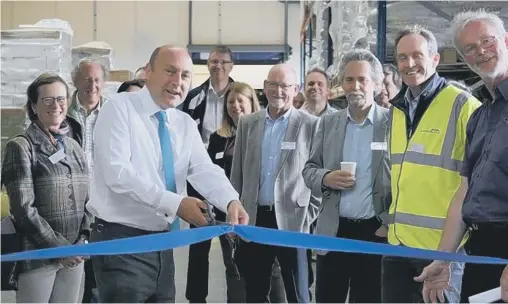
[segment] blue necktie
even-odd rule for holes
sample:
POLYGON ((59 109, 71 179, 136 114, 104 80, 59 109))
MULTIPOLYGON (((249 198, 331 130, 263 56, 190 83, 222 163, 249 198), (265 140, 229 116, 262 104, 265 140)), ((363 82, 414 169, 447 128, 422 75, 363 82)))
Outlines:
MULTIPOLYGON (((167 119, 166 120, 167 114, 163 111, 158 111, 155 115, 158 120, 158 133, 161 147, 163 163, 163 170, 165 178, 166 188, 168 190, 176 193, 176 188, 174 167, 174 163, 172 146, 170 138, 170 134, 166 123, 167 119)), ((176 231, 180 229, 180 222, 178 217, 175 217, 174 221, 171 225, 171 231, 176 231)))

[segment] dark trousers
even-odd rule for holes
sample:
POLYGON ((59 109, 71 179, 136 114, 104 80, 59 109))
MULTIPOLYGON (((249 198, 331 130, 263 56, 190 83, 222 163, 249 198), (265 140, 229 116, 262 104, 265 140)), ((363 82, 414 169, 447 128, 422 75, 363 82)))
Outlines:
POLYGON ((84 266, 85 277, 84 290, 83 296, 82 303, 92 303, 93 293, 93 289, 97 288, 96 287, 95 276, 93 269, 93 264, 91 260, 86 260, 84 266))
MULTIPOLYGON (((243 262, 242 271, 244 274, 246 285, 246 299, 248 303, 269 303, 270 279, 275 259, 277 259, 280 266, 286 294, 287 302, 292 303, 309 303, 308 264, 308 259, 307 250, 266 245, 249 242, 242 242, 238 248, 241 252, 243 262)), ((256 226, 277 229, 275 212, 259 206, 257 214, 256 226)))
POLYGON ((425 267, 433 261, 390 256, 384 256, 382 260, 382 299, 383 303, 423 303, 422 290, 424 284, 414 281, 414 277, 419 276, 425 267))
MULTIPOLYGON (((345 303, 349 290, 349 303, 381 303, 381 256, 375 255, 340 252, 329 252, 325 255, 318 255, 316 265, 316 302, 321 303, 345 303)), ((350 220, 346 218, 340 218, 337 237, 374 242, 385 242, 387 238, 382 238, 375 235, 376 230, 382 225, 375 217, 367 220, 350 220)))
MULTIPOLYGON (((476 226, 472 231, 466 249, 469 255, 474 255, 494 257, 508 259, 508 223, 504 224, 487 224, 476 226)), ((461 297, 461 303, 469 303, 468 297, 497 287, 499 287, 502 273, 506 265, 470 264, 466 264, 463 277, 461 297)))
MULTIPOLYGON (((206 241, 190 245, 189 250, 189 257, 187 273, 186 298, 191 303, 206 303, 206 299, 208 295, 209 267, 209 254, 211 246, 211 240, 206 241)), ((240 303, 245 302, 245 291, 244 280, 240 277, 233 260, 232 254, 233 248, 225 235, 219 237, 221 246, 224 265, 226 270, 227 300, 228 303, 240 303)), ((214 209, 215 218, 220 221, 226 221, 226 214, 220 210, 214 209)), ((195 226, 191 225, 191 228, 196 228, 195 226)))
MULTIPOLYGON (((93 264, 100 301, 104 303, 141 303, 146 302, 175 303, 175 289, 174 274, 175 270, 172 250, 165 251, 137 254, 131 254, 104 256, 95 256, 91 258, 93 264)), ((109 223, 96 218, 90 238, 91 242, 97 242, 145 235, 154 233, 114 223, 109 223)))
MULTIPOLYGON (((313 250, 308 250, 308 260, 310 261, 308 264, 309 282, 309 289, 311 300, 312 302, 312 293, 310 290, 310 289, 314 283, 315 280, 314 273, 312 266, 313 258, 313 254, 315 257, 315 251, 313 250)), ((317 225, 317 220, 315 220, 310 226, 310 233, 313 235, 317 225)))

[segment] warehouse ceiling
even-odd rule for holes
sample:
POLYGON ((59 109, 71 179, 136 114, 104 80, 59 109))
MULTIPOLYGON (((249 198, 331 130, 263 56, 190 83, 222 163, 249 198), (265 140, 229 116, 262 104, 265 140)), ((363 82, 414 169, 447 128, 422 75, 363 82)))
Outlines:
MULTIPOLYGON (((508 1, 484 1, 480 2, 464 1, 387 1, 387 41, 388 45, 393 45, 395 36, 400 29, 407 25, 419 24, 424 25, 435 34, 440 47, 452 47, 452 38, 450 32, 450 22, 454 16, 458 12, 483 8, 489 12, 495 12, 502 18, 505 23, 505 27, 508 28, 508 1)), ((368 20, 368 24, 373 30, 370 40, 374 44, 376 37, 375 30, 377 26, 377 1, 371 1, 371 6, 372 10, 368 20)))

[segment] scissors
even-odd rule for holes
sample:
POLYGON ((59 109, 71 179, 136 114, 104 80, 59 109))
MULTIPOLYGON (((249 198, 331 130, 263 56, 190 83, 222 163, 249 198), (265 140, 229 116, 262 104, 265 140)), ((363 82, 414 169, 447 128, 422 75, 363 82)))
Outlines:
MULTIPOLYGON (((215 218, 215 214, 213 212, 213 206, 209 201, 205 200, 204 199, 204 203, 208 206, 207 207, 206 209, 201 209, 208 223, 208 226, 221 225, 231 225, 230 223, 216 220, 215 218)), ((237 240, 232 238, 228 236, 225 237, 228 241, 232 249, 232 255, 234 258, 237 245, 237 240)), ((234 269, 236 278, 239 280, 240 278, 240 274, 237 266, 235 262, 233 262, 234 269)))
POLYGON ((207 226, 222 225, 230 225, 229 223, 221 221, 219 221, 215 219, 215 215, 213 212, 213 206, 209 201, 205 200, 203 201, 207 206, 207 208, 205 209, 201 208, 201 210, 205 217, 208 223, 207 226))

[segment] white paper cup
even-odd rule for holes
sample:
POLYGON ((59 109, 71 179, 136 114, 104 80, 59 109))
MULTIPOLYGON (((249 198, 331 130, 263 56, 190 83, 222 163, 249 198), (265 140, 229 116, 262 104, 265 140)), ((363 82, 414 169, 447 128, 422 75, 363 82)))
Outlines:
POLYGON ((342 162, 340 163, 341 167, 341 170, 344 171, 351 173, 354 177, 356 172, 356 167, 357 163, 355 162, 342 162))

